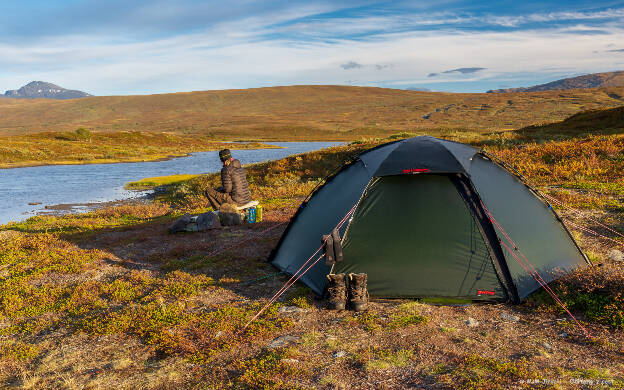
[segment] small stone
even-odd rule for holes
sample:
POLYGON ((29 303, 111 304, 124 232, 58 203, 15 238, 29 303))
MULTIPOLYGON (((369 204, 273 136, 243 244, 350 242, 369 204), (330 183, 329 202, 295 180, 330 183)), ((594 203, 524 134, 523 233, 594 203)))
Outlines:
POLYGON ((219 331, 215 334, 215 338, 218 339, 222 337, 223 335, 223 331, 219 331))
POLYGON ((296 359, 285 358, 280 360, 282 361, 280 362, 287 364, 296 364, 300 362, 296 359))
POLYGON ((558 334, 558 336, 564 338, 568 336, 569 335, 565 332, 562 332, 558 334))
POLYGON ((505 312, 501 312, 500 315, 501 319, 505 321, 514 322, 518 322, 520 321, 520 317, 510 314, 509 314, 505 312))
POLYGON ((470 317, 465 322, 468 327, 477 327, 479 324, 480 323, 476 320, 470 317))
POLYGON ((269 344, 268 348, 272 349, 285 347, 292 344, 296 343, 300 340, 299 339, 298 337, 286 335, 287 336, 282 336, 275 339, 269 344))
POLYGON ((622 251, 615 249, 614 249, 609 252, 608 257, 610 260, 620 262, 624 262, 624 254, 622 251))
POLYGON ((334 358, 341 358, 346 356, 347 354, 347 352, 343 351, 337 351, 339 352, 335 352, 333 355, 334 358))
POLYGON ((544 349, 550 352, 553 348, 552 347, 549 343, 545 342, 544 342, 541 344, 544 349))
POLYGON ((283 306, 278 309, 279 314, 280 313, 296 313, 305 312, 306 310, 302 308, 295 306, 283 306))

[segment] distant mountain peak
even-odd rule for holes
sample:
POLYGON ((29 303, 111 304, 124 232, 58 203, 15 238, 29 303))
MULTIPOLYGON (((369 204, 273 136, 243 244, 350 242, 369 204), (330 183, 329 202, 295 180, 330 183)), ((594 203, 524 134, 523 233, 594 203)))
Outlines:
POLYGON ((486 91, 489 93, 526 92, 538 92, 552 90, 558 90, 579 89, 592 88, 613 87, 624 86, 624 71, 616 71, 610 72, 589 74, 557 80, 549 83, 528 87, 501 89, 486 91))
POLYGON ((92 96, 91 94, 76 90, 70 90, 51 83, 40 81, 33 81, 16 90, 7 90, 4 95, 4 97, 11 98, 25 98, 30 99, 39 98, 62 99, 72 99, 92 96))

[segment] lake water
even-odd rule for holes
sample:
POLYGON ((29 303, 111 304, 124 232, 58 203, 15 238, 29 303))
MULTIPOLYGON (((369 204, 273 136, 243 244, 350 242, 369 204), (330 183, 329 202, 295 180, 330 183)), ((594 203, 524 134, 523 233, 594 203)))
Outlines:
MULTIPOLYGON (((146 192, 129 191, 124 189, 125 183, 143 178, 179 174, 194 174, 216 172, 222 168, 216 151, 194 153, 190 156, 171 159, 165 161, 130 163, 71 165, 59 165, 4 169, 0 169, 0 225, 12 221, 19 221, 36 214, 50 212, 44 207, 62 204, 76 205, 71 210, 78 211, 90 208, 85 204, 122 200, 144 195, 146 192), (27 203, 41 203, 38 205, 31 205, 27 203)), ((247 164, 282 158, 290 155, 302 153, 342 144, 338 142, 275 142, 270 144, 285 147, 278 149, 232 150, 233 157, 239 159, 242 164, 247 164)))

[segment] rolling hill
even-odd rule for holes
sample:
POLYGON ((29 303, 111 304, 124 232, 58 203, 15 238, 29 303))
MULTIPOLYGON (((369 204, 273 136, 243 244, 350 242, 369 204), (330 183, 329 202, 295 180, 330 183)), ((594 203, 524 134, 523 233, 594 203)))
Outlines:
POLYGON ((531 92, 535 92, 557 90, 584 89, 589 88, 619 87, 624 86, 624 71, 615 71, 617 72, 596 73, 558 80, 549 83, 528 87, 491 90, 487 93, 531 92))
POLYGON ((620 134, 624 132, 624 106, 620 106, 612 109, 596 110, 591 110, 578 113, 562 121, 544 125, 536 125, 530 126, 517 130, 516 133, 526 138, 533 139, 565 139, 573 137, 581 137, 590 135, 603 135, 620 134))
POLYGON ((290 86, 237 90, 224 90, 140 96, 114 96, 67 100, 33 99, 0 99, 0 136, 38 133, 44 131, 72 131, 81 126, 94 131, 146 131, 209 135, 216 139, 299 140, 351 140, 363 137, 384 136, 403 131, 486 131, 515 129, 534 124, 542 124, 564 119, 578 112, 624 105, 624 87, 580 90, 498 94, 476 93, 443 93, 364 87, 334 86, 290 86))

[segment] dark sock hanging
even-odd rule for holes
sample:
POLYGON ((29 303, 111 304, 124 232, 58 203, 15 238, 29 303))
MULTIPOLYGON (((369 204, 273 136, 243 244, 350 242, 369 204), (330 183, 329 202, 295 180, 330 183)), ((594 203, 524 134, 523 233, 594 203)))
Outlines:
POLYGON ((336 262, 341 262, 343 259, 343 255, 341 241, 340 234, 338 230, 339 229, 334 229, 331 234, 333 241, 333 248, 336 262))
POLYGON ((334 246, 334 242, 332 236, 333 235, 324 235, 322 236, 322 240, 324 243, 324 249, 325 261, 326 265, 331 265, 335 263, 334 246))

